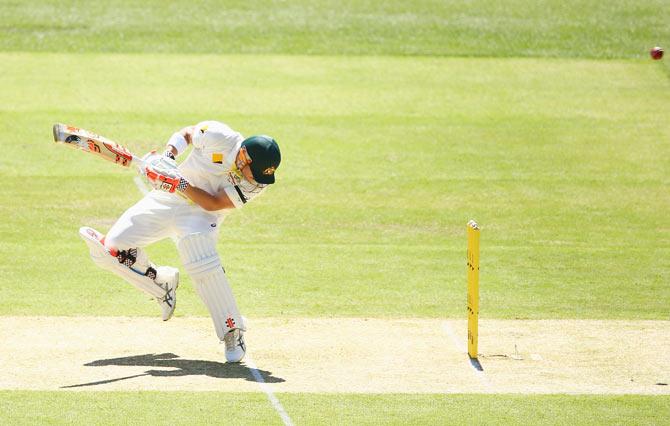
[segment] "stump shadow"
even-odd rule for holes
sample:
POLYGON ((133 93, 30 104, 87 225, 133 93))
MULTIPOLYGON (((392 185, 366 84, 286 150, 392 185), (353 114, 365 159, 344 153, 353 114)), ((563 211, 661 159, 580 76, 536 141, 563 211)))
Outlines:
POLYGON ((165 377, 177 377, 202 375, 220 379, 244 379, 248 381, 259 381, 258 376, 266 383, 278 383, 286 381, 281 378, 273 376, 271 372, 249 367, 242 363, 224 363, 213 361, 182 359, 177 355, 172 353, 164 353, 162 354, 148 354, 107 359, 93 361, 83 365, 96 367, 107 366, 140 366, 166 368, 167 369, 150 369, 140 374, 99 381, 64 386, 60 388, 74 388, 101 385, 142 376, 165 377))

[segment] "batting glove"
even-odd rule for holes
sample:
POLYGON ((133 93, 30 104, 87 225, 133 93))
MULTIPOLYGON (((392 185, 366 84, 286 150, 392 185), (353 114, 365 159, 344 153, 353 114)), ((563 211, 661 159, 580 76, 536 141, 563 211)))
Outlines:
POLYGON ((158 158, 154 158, 151 162, 145 164, 145 175, 153 187, 157 189, 172 193, 176 191, 184 192, 189 185, 188 181, 179 174, 175 160, 162 156, 158 156, 158 158))

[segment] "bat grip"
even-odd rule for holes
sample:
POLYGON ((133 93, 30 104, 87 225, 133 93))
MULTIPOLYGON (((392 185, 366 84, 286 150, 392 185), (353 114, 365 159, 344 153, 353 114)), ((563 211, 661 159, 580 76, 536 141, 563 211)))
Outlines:
POLYGON ((132 157, 132 163, 136 164, 137 166, 137 171, 140 176, 145 176, 145 161, 141 158, 131 153, 132 157))

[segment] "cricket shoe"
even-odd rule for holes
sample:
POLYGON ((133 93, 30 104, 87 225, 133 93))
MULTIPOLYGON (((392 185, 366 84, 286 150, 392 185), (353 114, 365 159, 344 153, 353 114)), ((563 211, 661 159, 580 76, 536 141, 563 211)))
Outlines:
POLYGON ((229 363, 235 363, 240 362, 244 358, 246 351, 246 346, 244 340, 244 332, 240 329, 233 329, 227 333, 224 337, 225 350, 226 360, 229 363))
POLYGON ((159 266, 157 270, 155 281, 158 286, 165 290, 165 295, 161 298, 156 299, 162 310, 162 317, 163 321, 169 320, 173 315, 176 305, 176 292, 179 282, 179 270, 176 268, 165 266, 159 266))

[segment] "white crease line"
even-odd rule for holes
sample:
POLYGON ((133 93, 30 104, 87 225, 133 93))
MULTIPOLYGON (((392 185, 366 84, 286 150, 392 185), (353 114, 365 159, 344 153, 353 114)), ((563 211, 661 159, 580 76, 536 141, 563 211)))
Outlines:
POLYGON ((292 421, 278 399, 274 394, 269 385, 267 384, 258 370, 254 361, 248 351, 247 352, 245 358, 245 363, 262 390, 266 395, 274 408, 278 412, 285 426, 293 426, 292 421))
POLYGON ((446 321, 444 321, 443 324, 443 328, 445 332, 449 335, 452 340, 453 344, 455 345, 459 352, 462 352, 467 353, 467 349, 465 345, 458 339, 450 324, 446 321))
POLYGON ((443 325, 443 330, 448 334, 452 341, 452 342, 459 352, 461 352, 468 357, 466 361, 472 369, 476 376, 480 381, 483 386, 489 390, 493 391, 493 387, 487 376, 484 373, 484 371, 478 370, 470 361, 466 345, 458 338, 449 322, 444 320, 443 325))
MULTIPOLYGON (((253 359, 247 350, 245 357, 245 363, 261 389, 266 395, 274 408, 278 413, 286 426, 294 426, 290 418, 276 396, 275 396, 270 387, 265 381, 259 371, 253 359)), ((135 176, 133 179, 139 191, 145 195, 149 192, 149 190, 144 182, 139 176, 135 176)), ((176 238, 172 237, 173 241, 176 241, 176 238)))

